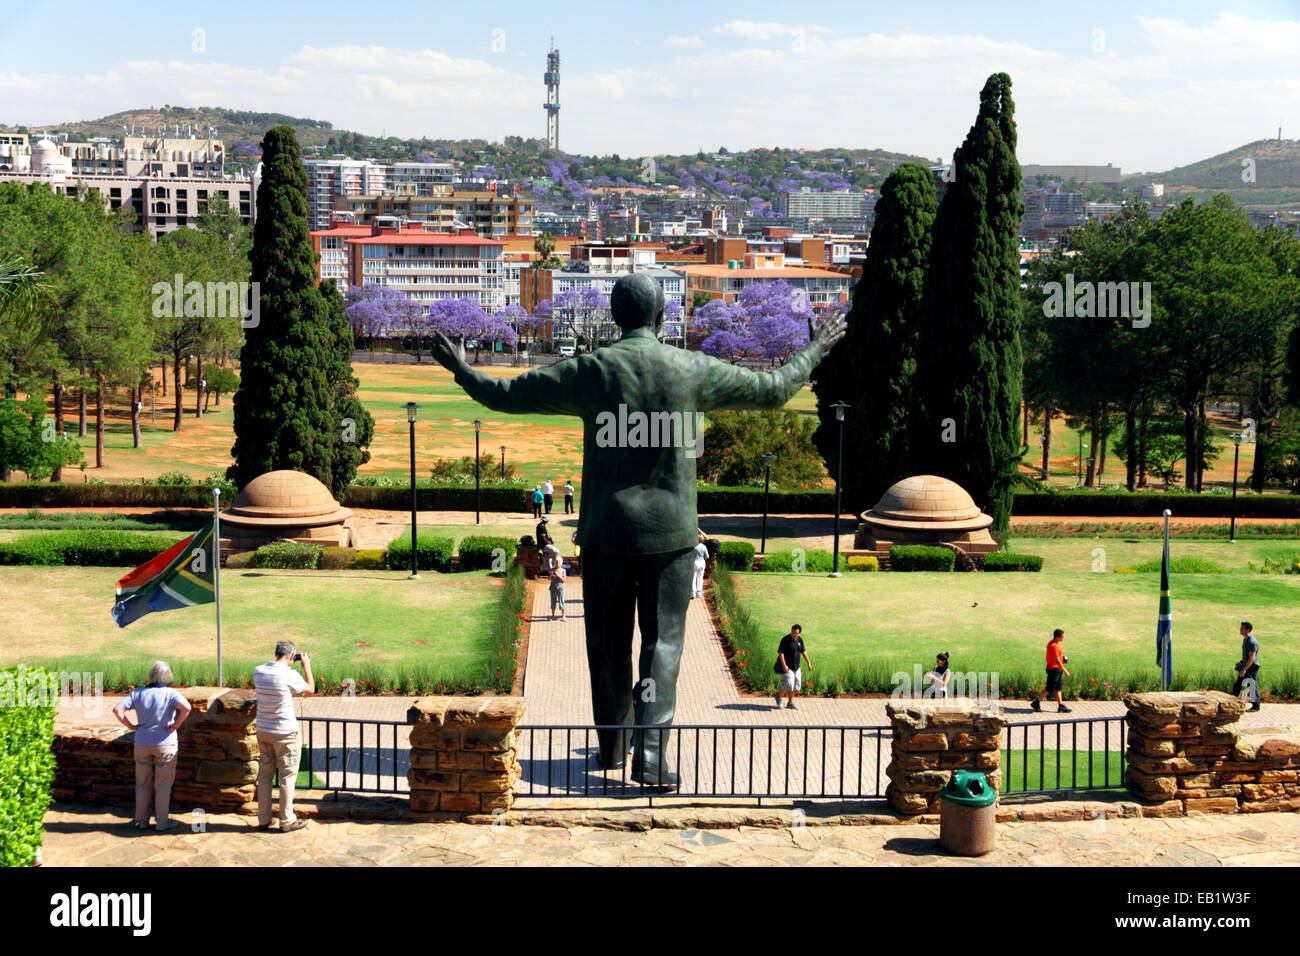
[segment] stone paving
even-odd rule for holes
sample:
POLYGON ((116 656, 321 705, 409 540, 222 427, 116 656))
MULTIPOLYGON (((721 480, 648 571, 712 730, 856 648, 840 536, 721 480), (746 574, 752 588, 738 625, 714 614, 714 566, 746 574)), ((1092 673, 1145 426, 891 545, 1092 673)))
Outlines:
POLYGON ((1300 866, 1300 814, 1198 817, 1172 820, 1143 818, 1069 822, 1000 823, 995 851, 981 858, 950 857, 939 845, 937 825, 846 826, 766 828, 745 826, 702 829, 654 829, 630 833, 584 826, 563 827, 359 822, 314 822, 294 833, 257 832, 253 817, 209 814, 195 833, 187 816, 178 817, 184 826, 167 834, 131 830, 127 811, 65 806, 48 814, 43 859, 46 866, 439 866, 451 865, 610 866, 771 866, 1300 866))

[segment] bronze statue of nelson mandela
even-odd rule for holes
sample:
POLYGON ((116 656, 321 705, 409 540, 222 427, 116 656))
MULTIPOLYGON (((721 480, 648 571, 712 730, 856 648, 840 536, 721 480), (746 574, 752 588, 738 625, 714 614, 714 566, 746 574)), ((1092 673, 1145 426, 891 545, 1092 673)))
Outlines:
POLYGON ((585 626, 593 710, 603 769, 624 767, 630 725, 651 725, 654 729, 638 733, 631 778, 644 785, 674 788, 679 779, 667 766, 668 729, 672 724, 697 537, 696 464, 702 437, 697 430, 705 412, 726 408, 779 409, 800 389, 823 354, 844 337, 845 321, 837 316, 812 333, 812 341, 777 371, 759 373, 661 343, 656 336, 665 311, 662 289, 649 275, 632 274, 617 281, 611 297, 612 318, 623 331, 620 339, 593 352, 512 378, 492 378, 472 368, 443 335, 436 336, 433 354, 472 398, 496 412, 570 414, 584 420, 583 497, 576 540, 582 549, 585 626), (635 611, 639 616, 642 637, 637 692, 633 693, 631 650, 635 611))

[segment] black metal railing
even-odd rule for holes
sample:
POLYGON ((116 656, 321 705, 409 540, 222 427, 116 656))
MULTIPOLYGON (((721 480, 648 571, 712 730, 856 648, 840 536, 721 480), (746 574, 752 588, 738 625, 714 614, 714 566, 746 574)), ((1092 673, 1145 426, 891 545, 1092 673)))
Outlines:
POLYGON ((673 796, 705 797, 865 799, 882 797, 887 783, 884 772, 890 757, 890 727, 808 726, 779 727, 675 725, 670 728, 645 726, 626 728, 562 725, 519 727, 518 759, 523 770, 515 795, 541 797, 651 797, 667 793, 653 785, 663 779, 662 769, 680 777, 673 796), (621 768, 601 769, 597 731, 631 730, 632 753, 624 754, 621 768), (634 780, 635 748, 648 742, 656 756, 646 759, 647 783, 634 780))
POLYGON ((1116 789, 1123 787, 1126 739, 1126 718, 1122 716, 1099 718, 1081 718, 1008 723, 1005 730, 1000 764, 1003 775, 1000 792, 1004 797, 1023 793, 1116 789))
POLYGON ((397 721, 312 717, 299 717, 301 755, 297 787, 304 789, 318 789, 364 793, 404 793, 409 791, 406 776, 410 766, 409 723, 397 721))

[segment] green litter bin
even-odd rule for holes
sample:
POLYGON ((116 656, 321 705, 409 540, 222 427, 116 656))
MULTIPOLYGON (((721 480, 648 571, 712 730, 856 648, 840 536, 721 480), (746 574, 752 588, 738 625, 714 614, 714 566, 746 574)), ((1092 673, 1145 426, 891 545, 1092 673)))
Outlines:
POLYGON ((949 782, 940 793, 940 843, 946 850, 957 855, 978 856, 986 854, 995 847, 996 806, 997 792, 989 783, 985 774, 975 771, 958 770, 953 773, 949 782))

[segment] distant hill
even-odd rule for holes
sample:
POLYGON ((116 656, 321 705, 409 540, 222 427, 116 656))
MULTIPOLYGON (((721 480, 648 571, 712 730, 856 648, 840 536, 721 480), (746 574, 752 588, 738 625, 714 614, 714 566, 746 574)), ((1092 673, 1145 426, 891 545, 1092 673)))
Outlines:
POLYGON ((234 110, 221 107, 204 107, 192 108, 166 105, 160 108, 137 109, 127 110, 94 120, 30 127, 31 133, 54 130, 86 137, 106 137, 119 140, 123 137, 123 127, 134 125, 137 135, 153 134, 161 125, 169 136, 175 135, 175 128, 178 123, 184 136, 192 123, 196 136, 206 136, 209 127, 217 129, 217 136, 228 144, 241 140, 259 142, 267 130, 277 125, 290 125, 296 130, 301 145, 323 146, 334 131, 330 122, 289 116, 284 114, 234 110))
POLYGON ((1163 172, 1134 174, 1123 177, 1124 186, 1134 188, 1143 183, 1164 183, 1166 200, 1178 201, 1189 196, 1201 200, 1217 192, 1225 192, 1239 205, 1249 208, 1300 208, 1300 140, 1266 139, 1256 141, 1198 162, 1163 172), (1254 182, 1242 181, 1245 172, 1253 173, 1254 182))

